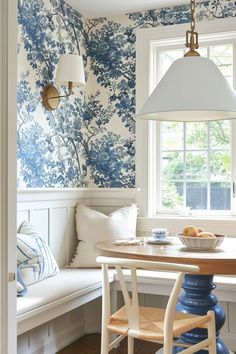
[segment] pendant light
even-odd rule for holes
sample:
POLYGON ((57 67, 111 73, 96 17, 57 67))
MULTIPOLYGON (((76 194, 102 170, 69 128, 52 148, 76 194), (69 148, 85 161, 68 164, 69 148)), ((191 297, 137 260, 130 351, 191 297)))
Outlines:
POLYGON ((236 118, 236 93, 231 87, 215 64, 209 59, 200 57, 197 51, 199 47, 198 42, 198 34, 195 30, 195 20, 194 16, 195 8, 195 0, 190 0, 191 8, 191 29, 186 32, 186 46, 189 50, 184 57, 175 61, 163 77, 140 111, 137 115, 137 119, 165 121, 204 121, 228 119, 236 118))

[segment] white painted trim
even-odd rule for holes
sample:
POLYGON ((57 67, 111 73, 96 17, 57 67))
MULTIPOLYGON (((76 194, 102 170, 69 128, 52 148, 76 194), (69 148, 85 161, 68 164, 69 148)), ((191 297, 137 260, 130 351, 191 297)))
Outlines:
MULTIPOLYGON (((155 45, 164 46, 171 40, 173 42, 174 37, 176 44, 183 43, 183 49, 184 47, 186 30, 189 29, 189 24, 178 24, 180 25, 162 26, 156 28, 142 29, 137 29, 136 52, 136 111, 138 112, 146 100, 150 92, 150 71, 152 60, 149 55, 150 49, 155 41, 155 45)), ((149 184, 150 176, 149 150, 150 148, 148 143, 150 140, 148 126, 150 122, 139 120, 136 121, 136 186, 141 188, 138 201, 140 210, 140 215, 142 216, 151 217, 151 210, 150 202, 148 199, 150 188, 149 184)), ((227 18, 208 21, 198 22, 196 28, 199 33, 199 41, 201 46, 202 36, 206 36, 204 40, 211 40, 214 38, 214 34, 221 35, 221 39, 224 39, 230 32, 233 38, 235 37, 236 29, 236 18, 227 18)))
POLYGON ((16 90, 17 74, 16 70, 17 46, 17 0, 2 0, 0 3, 0 99, 0 197, 0 220, 1 258, 0 272, 1 298, 1 328, 0 349, 1 353, 12 354, 16 354, 16 289, 15 282, 8 283, 8 272, 15 273, 16 265, 16 256, 15 258, 16 242, 15 234, 16 226, 16 129, 16 90))
MULTIPOLYGON (((16 229, 16 194, 17 172, 16 154, 17 134, 17 44, 17 35, 18 27, 17 29, 18 1, 16 0, 12 0, 7 2, 9 7, 8 14, 8 32, 9 30, 8 39, 8 148, 7 146, 8 154, 7 158, 8 170, 7 182, 8 204, 8 217, 7 221, 8 225, 8 273, 16 273, 16 239, 15 235, 16 229)), ((17 335, 16 312, 16 282, 12 282, 8 284, 8 352, 12 354, 16 353, 17 347, 17 335)))
MULTIPOLYGON (((148 172, 149 168, 148 163, 148 133, 149 121, 136 120, 136 162, 135 166, 136 170, 136 187, 140 189, 139 197, 137 201, 140 209, 140 215, 144 216, 148 216, 148 202, 147 198, 148 192, 148 172)), ((149 49, 149 43, 147 40, 143 40, 143 32, 137 31, 136 44, 136 112, 138 112, 148 97, 148 87, 149 83, 148 79, 149 75, 149 67, 147 64, 149 49)))
MULTIPOLYGON (((5 202, 3 198, 3 178, 4 178, 2 165, 4 157, 3 152, 3 148, 2 143, 0 145, 0 161, 1 165, 0 174, 0 193, 1 203, 0 222, 1 232, 0 236, 1 242, 1 251, 0 274, 1 285, 0 292, 0 304, 6 304, 7 298, 7 283, 6 274, 4 278, 4 276, 7 272, 7 260, 3 256, 6 249, 6 237, 4 237, 5 231, 5 226, 2 221, 5 217, 4 206, 5 208, 5 202)), ((4 82, 3 78, 4 74, 3 67, 4 54, 5 49, 3 47, 4 30, 3 23, 3 2, 0 2, 0 24, 1 22, 0 31, 0 110, 0 141, 1 143, 4 134, 2 125, 3 119, 5 113, 6 107, 3 106, 3 101, 5 100, 4 87, 4 82)), ((7 316, 6 309, 4 305, 0 305, 1 324, 0 339, 1 346, 0 353, 6 351, 7 343, 4 339, 8 335, 5 329, 7 326, 7 316)))
MULTIPOLYGON (((139 41, 138 45, 142 44, 143 51, 149 49, 149 45, 147 49, 146 42, 159 40, 162 45, 164 45, 171 40, 172 43, 175 38, 176 44, 183 43, 183 48, 185 48, 185 34, 186 30, 189 30, 189 26, 188 22, 183 24, 174 25, 168 26, 161 26, 154 28, 145 28, 137 29, 137 37, 139 41)), ((199 33, 199 41, 201 47, 201 37, 209 34, 209 37, 206 38, 206 40, 211 40, 216 33, 218 38, 220 32, 222 35, 222 39, 225 38, 224 36, 228 37, 228 32, 234 33, 236 30, 236 18, 232 17, 233 18, 222 19, 218 19, 206 21, 197 22, 196 29, 199 33)), ((146 63, 144 57, 139 59, 145 63, 146 63)), ((150 86, 147 82, 146 87, 150 86)))
POLYGON ((17 202, 38 201, 38 202, 43 201, 71 200, 87 199, 88 201, 92 199, 92 200, 97 199, 101 200, 106 199, 120 199, 129 200, 131 199, 135 200, 139 190, 135 188, 126 188, 122 189, 110 188, 68 188, 62 189, 58 188, 48 189, 34 189, 29 188, 27 189, 18 189, 17 194, 17 202))

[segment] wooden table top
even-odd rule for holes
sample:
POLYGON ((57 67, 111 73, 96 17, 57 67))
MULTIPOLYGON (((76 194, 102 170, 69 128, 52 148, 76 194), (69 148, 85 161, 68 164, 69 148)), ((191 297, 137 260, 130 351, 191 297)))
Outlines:
POLYGON ((124 258, 140 259, 154 261, 159 261, 186 264, 190 264, 199 266, 200 270, 199 274, 236 275, 236 238, 226 238, 220 246, 220 247, 210 251, 197 251, 189 250, 183 246, 177 237, 172 237, 173 243, 166 245, 158 245, 144 244, 133 246, 122 245, 117 245, 111 242, 101 242, 96 244, 96 248, 100 249, 100 255, 124 258))

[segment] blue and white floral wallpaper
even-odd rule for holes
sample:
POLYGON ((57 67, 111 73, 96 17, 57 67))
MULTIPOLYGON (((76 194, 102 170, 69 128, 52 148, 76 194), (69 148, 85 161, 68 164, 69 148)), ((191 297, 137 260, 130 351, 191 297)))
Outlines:
POLYGON ((65 3, 59 0, 22 0, 18 2, 19 10, 18 22, 19 26, 18 32, 19 36, 18 45, 18 103, 17 107, 18 111, 18 181, 19 187, 74 187, 86 185, 84 168, 85 164, 82 160, 82 141, 85 135, 83 121, 85 106, 84 93, 76 89, 72 99, 63 101, 58 110, 52 112, 46 111, 42 104, 42 88, 46 84, 54 81, 55 71, 60 53, 78 53, 79 49, 84 56, 85 66, 87 58, 84 44, 85 40, 83 33, 85 26, 85 19, 65 3))
MULTIPOLYGON (((62 188, 73 187, 113 187, 118 188, 135 187, 135 55, 136 29, 183 23, 190 21, 189 5, 132 13, 117 17, 106 18, 86 19, 68 5, 62 0, 19 0, 18 83, 18 188, 31 187, 45 188, 56 187, 62 188), (45 84, 54 81, 55 71, 60 53, 77 53, 82 52, 86 72, 87 84, 84 90, 74 89, 74 95, 68 99, 64 99, 56 111, 48 112, 42 105, 42 89, 45 84)), ((196 15, 197 21, 236 16, 236 2, 231 0, 213 0, 197 4, 196 15)))

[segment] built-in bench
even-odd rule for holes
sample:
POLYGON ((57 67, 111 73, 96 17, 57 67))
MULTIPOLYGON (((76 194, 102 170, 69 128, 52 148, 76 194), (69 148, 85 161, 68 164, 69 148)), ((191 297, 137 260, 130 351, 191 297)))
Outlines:
MULTIPOLYGON (((19 335, 28 331, 63 314, 87 303, 101 296, 102 278, 100 269, 63 269, 55 276, 46 279, 38 283, 32 285, 28 287, 28 293, 23 297, 19 297, 17 300, 17 313, 18 333, 19 335)), ((110 281, 114 282, 114 271, 110 270, 110 281)))
MULTIPOLYGON (((117 199, 117 190, 108 190, 74 189, 68 190, 64 189, 40 190, 34 190, 18 191, 17 210, 17 221, 18 227, 25 220, 31 222, 42 234, 45 240, 49 245, 61 271, 58 275, 46 279, 41 282, 28 287, 28 292, 26 296, 17 300, 18 346, 18 354, 39 353, 54 353, 87 333, 100 332, 101 312, 101 295, 102 291, 101 276, 101 269, 62 269, 71 261, 77 245, 77 240, 75 226, 75 206, 80 202, 106 213, 135 201, 135 189, 122 191, 117 199)), ((114 304, 116 293, 114 292, 114 304)), ((111 272, 111 281, 113 280, 111 272)))
MULTIPOLYGON (((59 274, 28 287, 28 294, 22 298, 18 298, 18 354, 39 353, 55 353, 86 333, 100 332, 101 310, 101 297, 102 289, 100 269, 62 269, 59 274)), ((70 191, 26 191, 18 194, 18 226, 24 220, 30 221, 41 231, 49 245, 61 269, 70 262, 77 244, 74 220, 75 206, 79 201, 106 213, 135 201, 135 190, 118 191, 110 190, 94 191, 90 190, 70 191)), ((175 273, 138 271, 138 279, 141 304, 152 306, 165 306, 166 300, 174 283, 175 273)), ((222 336, 232 350, 236 351, 235 335, 236 331, 236 277, 215 277, 217 296, 225 310, 227 316, 227 320, 222 331, 222 336)), ((114 308, 119 298, 119 286, 112 270, 110 276, 113 304, 114 308)), ((126 281, 130 280, 127 274, 126 281)))

